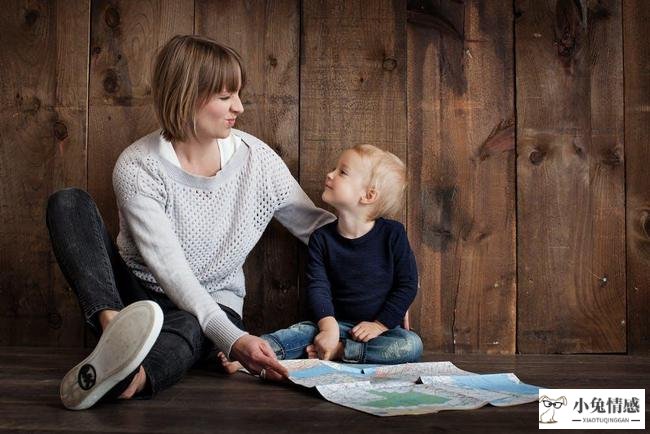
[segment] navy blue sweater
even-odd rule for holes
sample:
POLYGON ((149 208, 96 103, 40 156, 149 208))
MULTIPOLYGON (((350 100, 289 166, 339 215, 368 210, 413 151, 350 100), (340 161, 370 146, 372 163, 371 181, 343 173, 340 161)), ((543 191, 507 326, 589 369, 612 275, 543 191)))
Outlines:
POLYGON ((310 238, 308 246, 309 258, 307 268, 307 287, 308 305, 316 322, 327 316, 334 316, 337 320, 356 322, 377 320, 390 329, 401 324, 406 311, 416 296, 418 281, 416 261, 410 246, 404 226, 398 221, 379 218, 369 232, 356 239, 348 239, 339 234, 337 230, 338 220, 325 225, 314 231, 310 238))

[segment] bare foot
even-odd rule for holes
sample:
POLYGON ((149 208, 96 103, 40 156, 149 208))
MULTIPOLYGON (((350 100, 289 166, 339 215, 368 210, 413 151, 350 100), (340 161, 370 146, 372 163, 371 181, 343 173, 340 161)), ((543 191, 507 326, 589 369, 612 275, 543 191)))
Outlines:
POLYGON ((315 351, 315 347, 313 344, 306 347, 306 352, 309 359, 316 359, 318 358, 318 354, 316 350, 315 351))
POLYGON ((230 361, 223 352, 219 352, 217 356, 222 367, 225 372, 229 374, 233 374, 239 370, 242 366, 239 362, 235 361, 230 361))
POLYGON ((133 397, 136 393, 141 391, 144 387, 146 383, 146 374, 144 369, 141 364, 139 371, 134 377, 131 383, 127 388, 117 399, 129 399, 133 397))

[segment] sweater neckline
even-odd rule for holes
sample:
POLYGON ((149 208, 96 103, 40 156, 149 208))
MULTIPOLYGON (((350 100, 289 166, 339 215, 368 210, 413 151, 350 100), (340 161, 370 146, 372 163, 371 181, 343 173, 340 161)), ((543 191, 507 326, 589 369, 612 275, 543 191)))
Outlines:
POLYGON ((383 218, 379 216, 375 221, 374 225, 368 232, 361 236, 356 238, 349 238, 345 237, 339 233, 338 228, 338 219, 333 222, 333 230, 335 235, 337 239, 344 243, 351 245, 357 245, 365 242, 370 239, 374 238, 379 230, 383 224, 383 218))
MULTIPOLYGON (((226 182, 239 172, 244 163, 246 162, 251 151, 251 145, 241 136, 237 135, 241 140, 243 146, 239 146, 226 165, 214 175, 208 177, 189 173, 181 167, 177 166, 159 153, 160 145, 161 140, 167 142, 171 145, 161 134, 162 130, 158 130, 158 140, 154 147, 154 153, 163 166, 166 173, 173 179, 180 183, 191 187, 205 189, 213 189, 221 185, 226 182)), ((231 133, 235 134, 234 128, 231 133)))

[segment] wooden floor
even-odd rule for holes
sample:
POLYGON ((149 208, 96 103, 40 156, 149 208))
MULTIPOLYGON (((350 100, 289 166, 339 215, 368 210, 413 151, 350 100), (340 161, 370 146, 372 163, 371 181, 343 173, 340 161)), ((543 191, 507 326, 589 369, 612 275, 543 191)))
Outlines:
MULTIPOLYGON (((76 412, 65 410, 60 403, 58 396, 59 381, 68 369, 80 361, 87 353, 78 349, 0 347, 0 431, 53 432, 219 432, 293 433, 312 434, 323 432, 352 433, 407 432, 411 433, 452 432, 538 432, 537 403, 505 408, 487 406, 473 411, 445 411, 430 415, 381 418, 339 406, 322 399, 317 393, 296 386, 266 383, 244 374, 229 376, 201 368, 193 369, 180 383, 152 399, 100 405, 86 411, 76 412)), ((622 355, 526 355, 504 356, 427 354, 424 359, 428 361, 450 360, 460 368, 479 373, 513 372, 524 382, 547 388, 641 388, 650 389, 650 357, 634 357, 622 355)))

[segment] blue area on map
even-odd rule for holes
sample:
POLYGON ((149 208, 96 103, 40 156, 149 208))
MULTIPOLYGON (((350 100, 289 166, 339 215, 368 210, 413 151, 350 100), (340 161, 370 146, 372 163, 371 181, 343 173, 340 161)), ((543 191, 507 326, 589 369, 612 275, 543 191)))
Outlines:
POLYGON ((372 369, 382 365, 360 364, 344 364, 338 363, 338 369, 322 364, 309 368, 294 371, 289 375, 293 378, 309 378, 323 375, 344 373, 362 378, 366 377, 374 371, 374 369, 372 369))
POLYGON ((519 394, 534 395, 538 395, 539 389, 538 387, 522 383, 517 383, 506 374, 486 374, 482 375, 471 375, 457 376, 453 377, 455 384, 463 387, 483 389, 493 391, 519 394))

